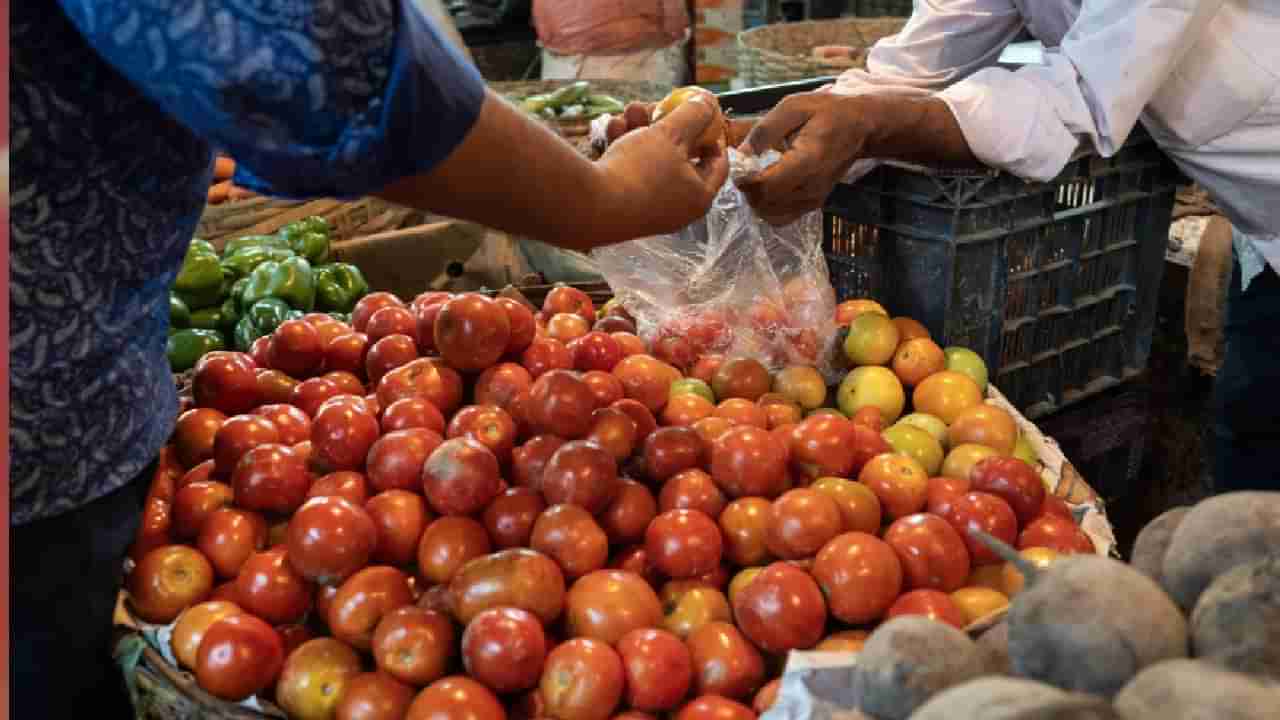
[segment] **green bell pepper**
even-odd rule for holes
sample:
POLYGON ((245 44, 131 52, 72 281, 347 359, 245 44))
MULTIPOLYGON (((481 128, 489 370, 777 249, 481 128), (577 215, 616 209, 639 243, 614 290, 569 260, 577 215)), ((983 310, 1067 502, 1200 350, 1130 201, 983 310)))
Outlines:
POLYGON ((271 333, 288 318, 291 309, 287 303, 278 298, 268 297, 254 302, 236 323, 234 334, 234 343, 237 350, 247 353, 255 340, 271 333))
POLYGON ((228 241, 222 250, 224 259, 244 249, 265 247, 289 249, 289 244, 286 238, 275 235, 252 235, 234 238, 228 241))
POLYGON ((267 261, 274 261, 279 262, 295 256, 294 252, 286 247, 263 246, 243 247, 229 254, 224 254, 221 264, 230 277, 237 279, 246 277, 260 264, 267 261))
POLYGON ((168 337, 166 351, 173 372, 183 372, 192 368, 202 355, 212 351, 225 349, 226 345, 223 335, 215 330, 191 328, 178 331, 168 337))
POLYGON ((222 326, 218 328, 229 335, 234 333, 235 326, 238 321, 240 316, 239 305, 239 300, 233 295, 229 295, 220 308, 222 326))
POLYGON ((172 291, 192 310, 200 309, 217 304, 221 301, 223 274, 217 254, 201 245, 193 243, 188 249, 179 273, 173 285, 172 291))
POLYGON ((237 313, 237 315, 242 314, 247 308, 247 304, 243 301, 244 291, 249 283, 249 278, 245 277, 237 280, 232 284, 229 294, 229 299, 234 301, 237 313))
POLYGON ((185 302, 181 298, 170 292, 169 305, 169 323, 171 329, 181 329, 189 326, 191 319, 191 313, 185 302))
POLYGON ((330 251, 330 238, 331 228, 327 220, 319 216, 313 216, 303 220, 288 224, 280 231, 279 236, 287 241, 288 245, 296 255, 304 257, 315 266, 328 262, 330 251))
POLYGON ((369 285, 358 267, 347 263, 333 263, 315 268, 316 294, 316 305, 322 311, 350 313, 357 301, 369 292, 369 285))
POLYGON ((305 312, 313 309, 315 303, 316 291, 314 273, 309 262, 303 257, 293 257, 280 262, 268 261, 259 264, 250 274, 241 299, 242 306, 251 305, 265 298, 274 297, 285 301, 294 308, 305 312))
POLYGON ((191 314, 190 326, 197 329, 222 330, 223 324, 222 306, 216 306, 199 310, 191 314))

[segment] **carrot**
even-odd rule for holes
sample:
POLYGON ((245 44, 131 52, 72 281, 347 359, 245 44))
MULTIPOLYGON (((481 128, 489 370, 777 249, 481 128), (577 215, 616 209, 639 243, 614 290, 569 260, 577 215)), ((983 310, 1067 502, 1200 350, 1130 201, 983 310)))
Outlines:
POLYGON ((219 156, 215 159, 214 172, 214 179, 219 181, 228 179, 233 176, 235 169, 235 161, 227 157, 219 156))
POLYGON ((231 182, 229 180, 216 183, 208 189, 207 203, 212 204, 217 204, 223 202, 228 199, 229 192, 231 188, 231 182))

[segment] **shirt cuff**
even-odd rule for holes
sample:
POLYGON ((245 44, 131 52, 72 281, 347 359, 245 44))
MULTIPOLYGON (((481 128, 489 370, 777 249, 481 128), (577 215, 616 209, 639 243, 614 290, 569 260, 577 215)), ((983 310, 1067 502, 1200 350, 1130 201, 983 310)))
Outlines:
POLYGON ((398 0, 399 20, 392 60, 383 93, 344 127, 333 144, 319 152, 280 152, 239 158, 234 183, 262 194, 295 198, 323 196, 354 198, 375 192, 398 180, 430 171, 460 145, 475 124, 486 96, 486 84, 475 67, 461 53, 443 31, 435 27, 413 0, 398 0))
POLYGON ((985 164, 1008 172, 1029 181, 1049 181, 1059 174, 1079 146, 1079 139, 1068 130, 1057 116, 1053 105, 1030 79, 1002 69, 985 69, 937 94, 951 109, 973 154, 985 164))

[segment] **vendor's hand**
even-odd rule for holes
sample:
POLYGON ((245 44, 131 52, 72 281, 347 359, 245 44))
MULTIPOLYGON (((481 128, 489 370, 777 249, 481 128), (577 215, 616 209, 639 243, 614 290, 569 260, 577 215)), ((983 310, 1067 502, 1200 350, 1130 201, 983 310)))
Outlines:
POLYGON ((756 124, 745 140, 743 149, 757 155, 774 149, 783 152, 780 160, 759 174, 738 181, 739 186, 760 216, 777 225, 790 223, 808 212, 821 208, 836 185, 844 178, 854 161, 864 156, 872 119, 868 114, 872 105, 857 97, 846 97, 823 92, 789 95, 756 124))
MULTIPOLYGON (((650 125, 655 103, 632 102, 628 104, 623 114, 611 118, 606 131, 606 137, 609 145, 630 131, 650 125)), ((730 147, 737 147, 745 140, 749 132, 755 123, 755 119, 739 119, 729 118, 727 123, 728 127, 728 135, 727 142, 730 147)))
POLYGON ((674 232, 704 216, 727 178, 729 170, 726 151, 717 144, 699 145, 697 141, 714 119, 713 109, 704 102, 691 101, 683 104, 672 113, 650 126, 626 134, 614 142, 598 163, 611 198, 599 222, 604 223, 603 233, 607 238, 622 235, 624 239, 674 232))

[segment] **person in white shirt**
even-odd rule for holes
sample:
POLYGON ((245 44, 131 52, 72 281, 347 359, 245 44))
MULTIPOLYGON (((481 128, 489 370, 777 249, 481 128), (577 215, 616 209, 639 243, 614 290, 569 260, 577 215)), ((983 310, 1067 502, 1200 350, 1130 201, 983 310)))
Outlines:
POLYGON ((821 206, 837 182, 854 180, 878 158, 963 165, 977 161, 1035 182, 1053 179, 1081 144, 1109 157, 1123 144, 1139 121, 1186 175, 1205 188, 1233 224, 1237 259, 1226 324, 1227 352, 1215 392, 1213 475, 1219 490, 1280 487, 1280 349, 1280 62, 1280 1, 1260 0, 917 0, 914 13, 900 34, 880 41, 869 53, 866 70, 848 70, 832 87, 786 98, 748 132, 744 150, 783 149, 782 161, 741 185, 763 217, 781 223, 821 206), (1025 31, 1046 46, 1045 63, 1013 70, 995 67, 1002 50, 1025 31))

